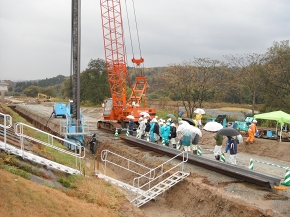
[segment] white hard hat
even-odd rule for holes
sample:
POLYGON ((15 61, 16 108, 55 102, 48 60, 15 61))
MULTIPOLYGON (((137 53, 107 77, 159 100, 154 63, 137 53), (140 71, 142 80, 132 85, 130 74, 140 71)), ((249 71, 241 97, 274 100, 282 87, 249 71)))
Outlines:
POLYGON ((253 123, 257 123, 257 120, 253 120, 253 123))
POLYGON ((173 124, 172 122, 171 126, 175 126, 174 122, 173 124))

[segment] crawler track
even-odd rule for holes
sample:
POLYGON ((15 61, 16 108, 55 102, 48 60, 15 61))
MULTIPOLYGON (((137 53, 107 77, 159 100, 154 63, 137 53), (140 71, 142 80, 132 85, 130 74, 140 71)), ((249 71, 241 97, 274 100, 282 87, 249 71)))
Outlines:
MULTIPOLYGON (((255 184, 262 187, 271 188, 275 185, 279 185, 281 180, 280 177, 275 176, 241 167, 236 165, 229 164, 218 161, 204 157, 191 154, 189 154, 188 163, 190 163, 210 170, 241 180, 251 183, 255 184)), ((177 155, 180 151, 150 142, 130 136, 126 137, 122 136, 121 139, 133 145, 141 147, 148 150, 152 151, 172 157, 177 155)))

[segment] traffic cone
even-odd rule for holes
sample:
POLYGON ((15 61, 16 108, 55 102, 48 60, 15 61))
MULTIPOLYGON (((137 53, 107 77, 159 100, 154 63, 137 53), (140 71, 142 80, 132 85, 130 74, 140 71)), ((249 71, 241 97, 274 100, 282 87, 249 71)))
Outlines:
POLYGON ((254 170, 253 161, 252 157, 250 160, 249 167, 249 169, 254 170))
POLYGON ((221 157, 220 161, 225 162, 226 162, 226 160, 224 152, 223 152, 221 156, 221 157))
POLYGON ((287 168, 286 171, 285 175, 284 182, 281 183, 281 184, 286 186, 290 186, 290 175, 289 168, 287 168))
POLYGON ((117 137, 118 137, 119 133, 118 135, 118 129, 116 128, 114 136, 117 137))
POLYGON ((161 144, 164 145, 165 145, 165 140, 163 138, 161 144))
POLYGON ((140 134, 138 129, 137 131, 136 138, 140 139, 138 138, 140 138, 140 134))
POLYGON ((127 129, 126 136, 127 136, 131 135, 129 133, 129 129, 127 129))
POLYGON ((180 150, 181 150, 181 145, 179 140, 177 143, 177 149, 180 150))
POLYGON ((198 146, 197 155, 202 156, 201 148, 202 147, 198 146))

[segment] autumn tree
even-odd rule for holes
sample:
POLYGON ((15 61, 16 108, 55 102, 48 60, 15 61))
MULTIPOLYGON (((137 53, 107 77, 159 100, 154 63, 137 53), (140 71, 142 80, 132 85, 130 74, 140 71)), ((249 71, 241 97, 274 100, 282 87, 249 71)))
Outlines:
POLYGON ((265 61, 266 61, 265 66, 265 72, 263 76, 264 86, 263 90, 265 93, 265 106, 264 110, 282 109, 286 112, 290 112, 290 53, 290 49, 289 40, 278 42, 274 42, 272 47, 269 48, 266 54, 265 61))
POLYGON ((166 77, 167 82, 167 86, 165 86, 171 93, 172 94, 176 95, 180 98, 185 109, 188 117, 192 117, 193 115, 194 108, 196 105, 197 100, 195 95, 194 92, 194 84, 195 77, 193 67, 187 62, 185 61, 181 64, 174 64, 169 67, 168 68, 164 75, 164 77, 166 77))
POLYGON ((197 101, 197 105, 198 107, 202 107, 202 103, 206 100, 212 100, 216 93, 220 91, 220 87, 224 84, 226 83, 226 72, 227 67, 226 64, 220 61, 207 58, 194 58, 192 61, 192 66, 195 72, 195 79, 194 92, 196 96, 197 101))
POLYGON ((180 99, 186 111, 188 117, 193 117, 195 108, 198 107, 202 107, 202 103, 207 99, 207 100, 212 98, 214 93, 215 88, 219 85, 219 81, 223 78, 222 74, 224 74, 225 66, 222 62, 205 58, 195 58, 191 61, 187 62, 185 61, 181 64, 176 64, 169 67, 164 75, 164 81, 166 80, 168 92, 169 90, 171 94, 177 95, 180 99))
POLYGON ((248 91, 250 95, 251 99, 251 106, 252 114, 254 115, 255 108, 257 97, 260 93, 260 90, 263 83, 262 82, 263 71, 264 55, 260 54, 254 54, 235 55, 225 56, 225 57, 229 62, 231 66, 236 68, 237 70, 234 76, 234 78, 235 82, 232 83, 234 83, 243 85, 248 91))

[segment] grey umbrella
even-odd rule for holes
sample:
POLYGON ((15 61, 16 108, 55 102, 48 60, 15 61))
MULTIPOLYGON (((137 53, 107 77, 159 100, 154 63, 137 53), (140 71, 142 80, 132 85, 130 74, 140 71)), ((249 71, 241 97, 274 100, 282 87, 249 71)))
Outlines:
POLYGON ((240 135, 240 132, 233 128, 222 128, 224 129, 220 129, 217 133, 217 134, 227 136, 235 136, 240 135))
POLYGON ((166 117, 168 117, 172 119, 172 120, 176 120, 176 117, 172 114, 167 114, 166 117))

